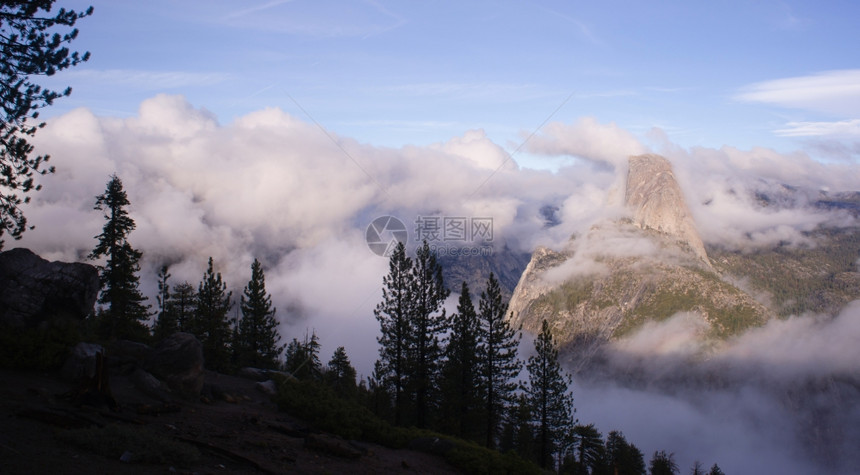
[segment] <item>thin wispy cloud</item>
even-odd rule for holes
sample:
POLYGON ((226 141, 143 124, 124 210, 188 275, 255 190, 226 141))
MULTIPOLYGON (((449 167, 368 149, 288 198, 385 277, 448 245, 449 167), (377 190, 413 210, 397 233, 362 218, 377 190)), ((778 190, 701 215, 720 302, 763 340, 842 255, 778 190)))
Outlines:
POLYGON ((771 80, 745 86, 735 98, 742 101, 765 103, 781 107, 801 109, 832 114, 842 117, 854 117, 860 113, 860 69, 848 69, 822 72, 812 75, 771 80))
POLYGON ((262 12, 293 1, 295 0, 276 0, 268 2, 256 6, 235 11, 228 14, 224 17, 227 20, 234 19, 251 14, 262 12))
POLYGON ((369 38, 398 28, 406 23, 406 19, 375 2, 370 1, 325 3, 319 2, 295 2, 291 0, 275 0, 252 7, 230 12, 218 18, 216 22, 225 26, 260 31, 270 31, 314 38, 329 38, 352 37, 369 38))
POLYGON ((426 82, 401 84, 372 88, 374 92, 398 95, 417 96, 427 96, 461 100, 491 99, 495 101, 504 102, 532 99, 540 97, 547 97, 557 93, 535 84, 521 83, 481 82, 426 82))
POLYGON ((210 86, 220 84, 229 81, 232 76, 226 73, 214 72, 168 71, 137 70, 131 69, 110 69, 106 70, 90 69, 79 69, 67 73, 67 77, 74 82, 82 81, 95 84, 108 84, 112 86, 121 85, 139 90, 152 91, 158 91, 181 88, 210 86))
POLYGON ((833 122, 791 122, 787 123, 785 128, 775 130, 775 133, 782 136, 794 137, 815 136, 860 136, 860 119, 853 119, 833 122))
POLYGON ((605 42, 594 34, 591 28, 584 22, 574 17, 561 12, 543 7, 541 9, 574 25, 576 30, 580 36, 592 44, 598 46, 605 46, 605 42))

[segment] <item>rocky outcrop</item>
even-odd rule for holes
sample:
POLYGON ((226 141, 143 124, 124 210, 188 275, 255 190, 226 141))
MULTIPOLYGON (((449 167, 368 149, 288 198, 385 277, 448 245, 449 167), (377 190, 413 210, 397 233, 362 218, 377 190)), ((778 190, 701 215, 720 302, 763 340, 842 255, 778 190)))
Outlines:
POLYGON ((188 399, 194 400, 198 398, 203 387, 204 379, 204 361, 201 342, 193 335, 188 333, 179 332, 172 335, 158 344, 144 364, 144 369, 165 383, 173 391, 188 399))
POLYGON ((632 211, 634 224, 644 229, 650 229, 671 236, 690 248, 690 250, 704 262, 709 264, 707 254, 681 190, 676 180, 670 163, 664 158, 658 155, 650 154, 630 157, 625 198, 625 204, 632 211))
POLYGON ((122 340, 115 341, 106 349, 100 345, 82 342, 76 345, 67 359, 61 373, 64 378, 72 382, 87 381, 94 378, 100 361, 116 376, 128 376, 133 385, 141 392, 160 401, 165 402, 177 397, 196 401, 200 396, 204 381, 204 361, 201 342, 192 334, 179 332, 172 335, 153 347, 140 343, 122 340))
POLYGON ((35 327, 48 320, 56 318, 84 319, 93 313, 95 303, 100 287, 98 271, 94 266, 82 263, 48 262, 27 249, 17 248, 0 253, 0 323, 15 327, 35 327))
MULTIPOLYGON (((731 283, 722 280, 720 276, 688 259, 680 259, 668 253, 657 256, 598 256, 594 258, 572 256, 547 249, 540 249, 521 280, 511 302, 511 324, 537 335, 544 318, 551 326, 555 340, 570 357, 573 370, 582 369, 609 342, 632 334, 646 321, 662 321, 679 312, 691 312, 701 316, 707 325, 706 337, 718 339, 738 334, 751 327, 760 325, 773 316, 771 311, 748 294, 731 283), (596 261, 601 266, 586 272, 574 272, 561 280, 552 279, 552 274, 567 265, 580 263, 585 267, 592 267, 596 261)), ((660 243, 660 236, 650 236, 655 242, 660 243)), ((593 240, 600 241, 600 236, 591 236, 593 240)))
POLYGON ((511 324, 533 333, 539 333, 543 319, 550 323, 555 340, 580 364, 585 364, 608 343, 631 334, 648 320, 662 321, 679 312, 690 312, 699 315, 707 325, 706 338, 718 339, 738 334, 751 327, 761 325, 774 313, 732 282, 724 279, 711 264, 669 162, 656 154, 630 157, 625 198, 629 216, 595 223, 586 233, 573 237, 560 251, 540 248, 535 251, 513 294, 510 305, 511 324))

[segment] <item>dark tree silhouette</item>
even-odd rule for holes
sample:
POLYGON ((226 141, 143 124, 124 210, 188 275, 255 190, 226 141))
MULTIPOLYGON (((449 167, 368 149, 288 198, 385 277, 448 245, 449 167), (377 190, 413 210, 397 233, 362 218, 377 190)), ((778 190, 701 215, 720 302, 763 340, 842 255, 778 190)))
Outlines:
POLYGON ((480 337, 483 343, 479 349, 479 362, 482 390, 485 397, 485 434, 487 447, 494 448, 502 421, 502 416, 517 387, 515 380, 521 369, 522 363, 517 357, 519 339, 515 330, 511 328, 506 317, 508 305, 502 301, 500 284, 491 272, 488 280, 486 290, 482 292, 479 304, 480 337))
POLYGON ((422 246, 418 248, 412 271, 413 293, 414 302, 410 314, 409 354, 411 358, 408 366, 410 374, 409 383, 410 394, 414 395, 415 407, 415 425, 420 428, 427 428, 430 414, 435 411, 437 404, 436 391, 438 379, 439 364, 442 354, 440 339, 447 329, 447 320, 444 309, 438 312, 450 292, 445 288, 442 276, 442 269, 425 239, 422 246))
MULTIPOLYGON (((37 76, 49 76, 88 60, 90 53, 70 52, 67 46, 77 37, 78 31, 74 26, 78 20, 92 14, 92 6, 83 12, 61 9, 55 14, 49 14, 55 0, 5 0, 0 6, 0 191, 0 238, 7 233, 17 240, 27 228, 27 221, 19 205, 30 201, 29 193, 42 187, 34 182, 35 176, 53 172, 54 167, 42 167, 49 159, 49 155, 31 156, 34 147, 28 142, 44 124, 32 122, 38 119, 39 110, 52 104, 55 99, 70 95, 71 87, 59 92, 44 88, 34 82, 37 76)), ((4 242, 0 239, 0 249, 4 242)))
POLYGON ((526 365, 529 375, 529 380, 525 389, 537 432, 538 461, 543 469, 553 468, 553 454, 562 452, 566 432, 574 426, 573 413, 573 399, 568 390, 571 381, 570 376, 563 371, 558 361, 558 350, 553 340, 548 322, 544 318, 540 333, 535 341, 535 355, 530 356, 526 365))
POLYGON ((696 460, 694 463, 693 467, 691 469, 691 475, 705 475, 705 470, 703 465, 700 461, 696 460))
POLYGON ((178 331, 189 332, 194 333, 194 321, 196 313, 197 299, 197 293, 193 285, 186 281, 174 286, 167 299, 166 311, 170 316, 169 318, 175 321, 178 331))
POLYGON ((214 271, 214 262, 211 256, 208 262, 208 267, 198 288, 196 310, 194 319, 192 323, 192 332, 201 340, 205 360, 208 368, 218 371, 225 371, 229 369, 230 357, 230 350, 229 343, 231 334, 230 321, 227 315, 232 307, 231 297, 233 292, 228 292, 220 274, 214 271))
POLYGON ((106 257, 105 265, 101 267, 100 281, 103 288, 98 302, 104 305, 96 319, 96 330, 99 335, 106 338, 121 338, 137 340, 145 340, 149 334, 148 328, 142 323, 149 318, 149 306, 142 303, 147 299, 139 291, 139 262, 143 253, 134 249, 128 241, 128 236, 135 227, 134 221, 128 214, 126 208, 130 203, 121 181, 116 175, 112 175, 103 194, 97 196, 94 209, 103 211, 106 223, 101 234, 97 236, 98 243, 88 257, 93 260, 106 257))
POLYGON ((325 378, 335 391, 335 393, 343 397, 354 397, 357 391, 356 382, 356 370, 351 364, 342 345, 335 350, 331 359, 328 363, 325 378))
POLYGON ((603 461, 604 455, 604 448, 602 434, 595 427, 593 423, 588 425, 576 425, 573 431, 576 441, 577 469, 576 473, 594 473, 598 472, 603 461))
POLYGON ((478 318, 467 283, 463 281, 456 313, 451 316, 450 325, 450 332, 445 349, 445 360, 442 367, 440 386, 443 395, 442 399, 443 425, 444 429, 459 437, 477 440, 480 433, 482 412, 484 408, 483 398, 479 381, 478 351, 480 344, 478 318))
POLYGON ((525 460, 536 460, 536 449, 535 440, 536 428, 532 422, 532 411, 528 400, 525 394, 517 393, 507 407, 507 413, 502 424, 501 434, 498 446, 499 450, 503 452, 513 451, 525 460))
POLYGON ((404 422, 407 406, 407 398, 406 394, 409 370, 408 365, 409 361, 410 317, 414 309, 414 292, 412 268, 412 260, 407 257, 404 244, 400 241, 392 252, 389 262, 389 272, 383 279, 383 299, 373 311, 380 325, 381 335, 377 338, 380 345, 376 377, 379 378, 379 384, 392 395, 394 407, 394 423, 399 426, 404 422))
POLYGON ((655 451, 649 465, 649 471, 650 475, 674 475, 679 473, 679 468, 674 459, 674 454, 668 454, 664 451, 655 451))
POLYGON ((175 313, 170 310, 170 292, 169 279, 171 276, 169 273, 169 266, 163 265, 158 274, 158 293, 157 297, 158 307, 157 317, 153 329, 153 335, 156 340, 160 340, 178 331, 179 327, 175 313))
POLYGON ((286 346, 285 369, 298 379, 309 380, 319 380, 321 376, 322 368, 321 362, 319 356, 320 346, 318 337, 314 331, 308 335, 307 331, 303 341, 301 341, 295 338, 286 346))
POLYGON ((709 475, 725 475, 724 473, 716 463, 710 468, 709 475))
POLYGON ((281 339, 278 329, 278 322, 275 317, 276 309, 272 307, 271 296, 266 292, 264 271, 259 261, 255 259, 251 267, 252 275, 240 299, 240 306, 242 317, 238 325, 238 341, 235 342, 240 364, 261 368, 275 369, 278 365, 278 360, 284 349, 283 345, 278 344, 281 339))
POLYGON ((605 464, 610 473, 621 475, 645 475, 646 471, 643 454, 635 445, 628 443, 622 433, 618 431, 611 431, 607 437, 605 448, 605 453, 606 459, 605 464))

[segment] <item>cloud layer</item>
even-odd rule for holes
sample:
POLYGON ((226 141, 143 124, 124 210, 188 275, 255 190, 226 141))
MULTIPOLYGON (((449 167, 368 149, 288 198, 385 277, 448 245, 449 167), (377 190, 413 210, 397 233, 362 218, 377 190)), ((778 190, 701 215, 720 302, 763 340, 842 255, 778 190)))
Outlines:
POLYGON ((698 460, 709 466, 716 461, 726 473, 825 474, 851 470, 859 462, 855 447, 860 439, 858 401, 860 397, 860 374, 856 368, 860 355, 856 342, 860 335, 860 301, 855 301, 834 317, 797 317, 773 321, 717 346, 702 338, 707 328, 701 316, 682 312, 662 322, 649 322, 634 334, 613 344, 608 354, 606 374, 625 374, 623 378, 578 379, 580 419, 598 424, 604 431, 619 427, 648 454, 672 448, 683 470, 698 460), (628 385, 619 381, 636 381, 628 385))
MULTIPOLYGON (((496 244, 506 242, 530 251, 537 245, 562 246, 574 232, 581 235, 597 222, 620 217, 627 156, 650 150, 630 132, 586 117, 570 124, 552 122, 526 144, 531 154, 577 158, 555 172, 522 169, 504 148, 491 141, 478 129, 427 147, 383 148, 341 137, 273 108, 253 112, 224 126, 207 111, 189 104, 182 96, 158 95, 142 103, 136 116, 125 118, 100 117, 83 108, 53 119, 36 137, 39 151, 53 154, 58 173, 42 178, 44 188, 25 211, 36 228, 20 243, 51 259, 80 260, 90 252, 105 221, 92 207, 95 195, 101 193, 111 173, 117 173, 125 184, 137 228, 131 236, 132 244, 144 251, 143 290, 154 295, 156 268, 170 263, 174 282, 199 282, 209 255, 237 295, 247 281, 252 259, 261 258, 287 336, 307 327, 317 327, 327 350, 349 342, 330 339, 340 317, 362 322, 364 329, 353 334, 372 335, 377 326, 372 314, 386 265, 364 245, 364 229, 376 216, 392 214, 404 221, 414 238, 416 216, 492 216, 496 244), (556 226, 547 227, 541 208, 556 207, 556 226), (327 291, 339 298, 325 298, 327 291)), ((755 190, 780 190, 782 184, 818 189, 848 190, 860 183, 860 170, 851 164, 824 165, 801 153, 785 155, 766 149, 680 149, 656 129, 650 136, 654 150, 670 158, 705 241, 740 247, 763 245, 779 240, 800 239, 800 231, 840 218, 809 207, 778 209, 763 207, 755 199, 755 190)), ((361 345, 361 371, 367 373, 375 356, 375 341, 361 345)))

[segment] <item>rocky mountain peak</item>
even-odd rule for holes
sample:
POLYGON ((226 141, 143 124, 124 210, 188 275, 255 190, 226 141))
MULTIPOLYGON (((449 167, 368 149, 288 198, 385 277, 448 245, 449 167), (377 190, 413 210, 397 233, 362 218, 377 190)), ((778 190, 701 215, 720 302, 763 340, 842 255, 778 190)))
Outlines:
POLYGON ((630 157, 625 196, 625 204, 632 211, 634 224, 643 229, 650 229, 670 236, 689 247, 693 253, 710 266, 704 246, 668 160, 661 156, 651 154, 630 157))

